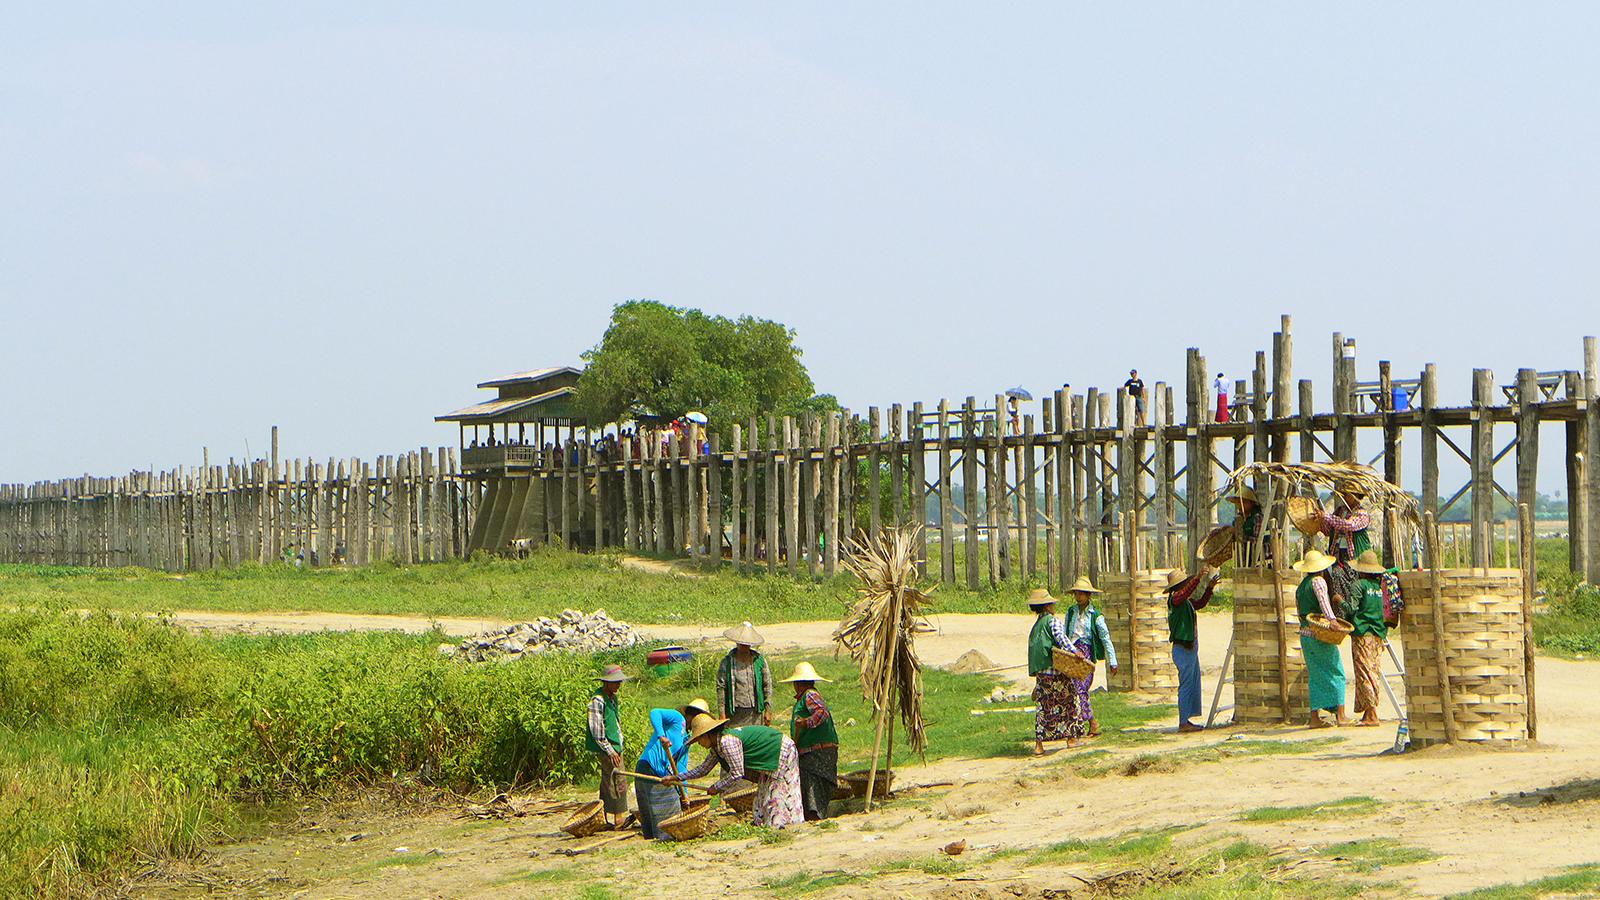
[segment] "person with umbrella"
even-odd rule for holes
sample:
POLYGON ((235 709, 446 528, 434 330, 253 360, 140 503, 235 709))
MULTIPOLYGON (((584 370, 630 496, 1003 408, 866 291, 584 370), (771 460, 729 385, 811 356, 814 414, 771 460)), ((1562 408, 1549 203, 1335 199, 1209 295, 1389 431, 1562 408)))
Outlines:
POLYGON ((1020 386, 1006 390, 1005 395, 1008 399, 1007 403, 1008 409, 1008 418, 1010 433, 1021 434, 1021 423, 1019 401, 1032 401, 1032 394, 1020 386))

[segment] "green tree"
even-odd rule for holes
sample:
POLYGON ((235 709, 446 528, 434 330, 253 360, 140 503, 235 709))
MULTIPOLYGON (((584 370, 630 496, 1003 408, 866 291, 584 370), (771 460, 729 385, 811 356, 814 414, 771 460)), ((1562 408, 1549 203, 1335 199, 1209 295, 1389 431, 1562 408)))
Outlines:
POLYGON ((692 410, 705 413, 715 425, 726 426, 765 411, 785 414, 838 408, 832 395, 816 395, 791 329, 773 321, 746 316, 733 320, 643 299, 617 304, 601 343, 582 355, 587 367, 578 384, 578 406, 591 422, 616 422, 648 417, 674 418, 692 410))

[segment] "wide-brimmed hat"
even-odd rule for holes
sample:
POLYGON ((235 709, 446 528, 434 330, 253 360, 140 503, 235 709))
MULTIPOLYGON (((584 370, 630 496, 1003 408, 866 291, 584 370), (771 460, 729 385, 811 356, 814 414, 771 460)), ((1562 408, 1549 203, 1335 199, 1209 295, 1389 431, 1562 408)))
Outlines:
POLYGON ((1306 552, 1302 559, 1291 566, 1294 571, 1305 573, 1315 573, 1323 571, 1332 566, 1336 560, 1331 556, 1315 549, 1311 549, 1306 552))
POLYGON ((1070 593, 1101 593, 1102 591, 1093 585, 1087 576, 1079 576, 1069 589, 1070 593))
POLYGON ((1043 588, 1035 588, 1031 592, 1027 600, 1028 606, 1033 607, 1042 606, 1052 604, 1058 602, 1056 598, 1050 595, 1047 589, 1043 588))
POLYGON ((748 620, 739 625, 726 629, 723 633, 726 638, 736 644, 754 647, 763 643, 764 639, 753 627, 748 620))
POLYGON ((1228 498, 1229 502, 1236 502, 1247 500, 1251 502, 1257 502, 1257 496, 1253 489, 1247 485, 1240 485, 1235 493, 1228 498))
POLYGON ((695 698, 679 708, 680 713, 687 715, 692 712, 695 713, 706 714, 710 713, 708 702, 703 698, 695 698))
POLYGON ((631 676, 626 675, 620 666, 615 664, 605 666, 601 674, 596 676, 595 680, 606 682, 620 682, 631 680, 631 676))
POLYGON ((1172 569, 1167 576, 1167 583, 1164 592, 1170 592, 1175 589, 1183 583, 1190 577, 1186 571, 1182 569, 1172 569))
POLYGON ((804 682, 815 682, 819 681, 832 683, 832 680, 819 675, 808 661, 801 661, 796 666, 793 673, 789 678, 781 679, 779 683, 804 682))
POLYGON ((709 714, 698 714, 691 719, 690 728, 686 741, 691 743, 729 721, 725 718, 714 717, 709 714))
POLYGON ((1376 551, 1369 548, 1362 553, 1351 565, 1358 572, 1369 574, 1382 574, 1387 571, 1376 551))

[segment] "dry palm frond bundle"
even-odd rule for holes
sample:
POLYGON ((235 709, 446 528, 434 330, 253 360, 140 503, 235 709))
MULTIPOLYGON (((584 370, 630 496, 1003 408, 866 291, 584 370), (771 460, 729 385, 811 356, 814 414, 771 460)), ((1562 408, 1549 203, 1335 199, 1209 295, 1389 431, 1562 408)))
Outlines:
POLYGON ((926 741, 921 711, 922 689, 920 666, 913 639, 917 630, 929 630, 923 614, 929 596, 916 588, 916 536, 919 529, 884 529, 875 541, 859 533, 846 559, 847 568, 861 580, 860 598, 846 614, 832 637, 848 650, 860 668, 860 682, 863 698, 871 702, 880 719, 896 705, 912 750, 920 754, 925 753, 926 741))
POLYGON ((1419 507, 1415 497, 1386 481, 1373 467, 1353 462, 1309 462, 1293 463, 1255 462, 1228 473, 1226 490, 1232 491, 1234 485, 1245 485, 1258 476, 1275 479, 1288 485, 1291 494, 1305 486, 1328 491, 1354 491, 1364 496, 1362 506, 1369 511, 1397 509, 1403 521, 1415 527, 1420 525, 1419 507))

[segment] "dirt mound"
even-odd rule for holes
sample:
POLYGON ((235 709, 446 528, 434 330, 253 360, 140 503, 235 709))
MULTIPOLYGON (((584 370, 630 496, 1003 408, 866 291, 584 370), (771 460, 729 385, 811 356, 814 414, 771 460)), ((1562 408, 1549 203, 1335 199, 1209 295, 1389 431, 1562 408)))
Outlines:
POLYGON ((996 664, 980 651, 976 649, 971 649, 964 653, 946 668, 950 671, 964 674, 984 671, 994 668, 996 664))

